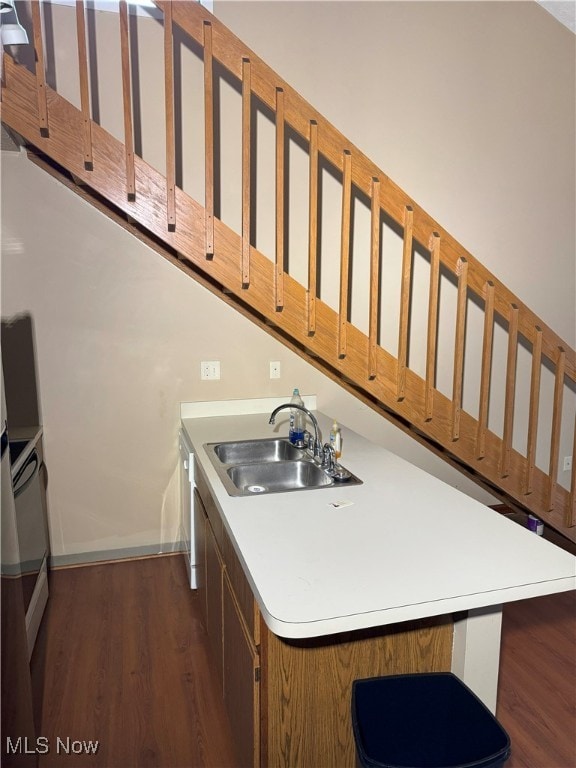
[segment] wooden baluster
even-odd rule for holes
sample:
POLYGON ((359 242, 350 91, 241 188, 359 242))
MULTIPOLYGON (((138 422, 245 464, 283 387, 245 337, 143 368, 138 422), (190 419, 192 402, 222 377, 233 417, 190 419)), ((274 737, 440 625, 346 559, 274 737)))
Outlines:
POLYGON ((456 318, 455 345, 452 402, 452 440, 457 441, 460 436, 460 420, 462 405, 463 379, 464 354, 467 304, 467 283, 468 263, 466 259, 460 258, 457 265, 458 283, 457 313, 456 318))
POLYGON ((566 510, 565 519, 565 523, 568 527, 572 527, 576 525, 576 420, 575 418, 573 441, 571 480, 570 488, 569 505, 566 510))
POLYGON ((533 492, 533 480, 535 465, 540 391, 541 369, 542 341, 543 334, 540 328, 536 326, 532 352, 531 383, 530 391, 528 435, 527 444, 527 461, 524 493, 527 495, 533 492))
POLYGON ((380 180, 373 176, 371 184, 371 255, 370 278, 369 337, 368 379, 374 379, 377 374, 377 351, 378 329, 378 315, 380 280, 380 180))
POLYGON ((208 21, 204 21, 204 89, 205 123, 205 227, 206 231, 205 242, 205 251, 208 258, 214 254, 214 131, 213 118, 214 114, 213 97, 213 66, 212 43, 212 24, 208 21))
POLYGON ((250 210, 251 185, 251 67, 249 58, 242 58, 242 65, 242 252, 241 263, 243 287, 248 287, 250 282, 250 223, 251 219, 250 210))
POLYGON ((35 56, 35 72, 37 88, 37 95, 38 115, 40 135, 45 138, 49 138, 49 131, 47 101, 44 55, 42 33, 41 10, 41 6, 40 2, 32 2, 31 7, 35 56))
POLYGON ((339 305, 338 344, 338 355, 341 359, 346 356, 347 344, 347 337, 349 277, 350 251, 351 198, 351 154, 348 150, 344 150, 343 155, 342 209, 341 234, 340 290, 339 305))
POLYGON ((275 306, 278 311, 284 304, 284 242, 285 238, 284 225, 284 188, 285 180, 284 176, 285 166, 284 138, 285 134, 284 115, 284 91, 277 87, 276 92, 276 239, 275 268, 275 306))
POLYGON ((510 470, 510 463, 512 447, 513 427, 516 381, 518 338, 518 307, 512 303, 510 310, 508 336, 508 344, 504 422, 502 449, 500 460, 500 473, 502 477, 508 477, 510 470))
POLYGON ((490 381, 493 341, 494 319, 494 284, 488 280, 485 286, 485 300, 483 341, 479 406, 478 426, 476 444, 476 455, 478 459, 484 459, 486 450, 486 438, 490 392, 490 381))
POLYGON ((398 355, 397 400, 402 401, 405 397, 406 374, 409 330, 411 286, 412 258, 413 232, 413 209, 407 205, 404 214, 403 255, 402 264, 401 293, 399 327, 398 355))
POLYGON ((124 129, 125 160, 126 172, 126 192, 128 200, 135 201, 135 182, 134 147, 130 65, 130 50, 128 20, 128 10, 126 0, 120 0, 119 9, 121 45, 121 60, 123 95, 124 129))
POLYGON ((167 205, 167 225, 168 231, 172 232, 176 229, 175 174, 175 139, 174 116, 174 67, 172 21, 172 0, 165 3, 164 18, 164 57, 165 79, 165 108, 166 130, 166 183, 167 205))
POLYGON ((427 339, 426 373, 425 392, 425 420, 430 421, 433 417, 433 407, 435 379, 437 341, 438 313, 439 289, 440 237, 436 232, 430 236, 429 247, 431 253, 429 299, 427 339))
POLYGON ((318 125, 313 119, 310 123, 309 158, 309 235, 308 258, 308 280, 307 303, 307 331, 309 335, 315 334, 316 327, 317 266, 318 209, 318 125))
POLYGON ((565 370, 565 352, 563 348, 558 348, 558 358, 556 362, 556 370, 554 394, 551 437, 549 472, 548 505, 548 510, 551 511, 555 509, 555 496, 557 481, 560 441, 562 410, 564 380, 565 370))
POLYGON ((80 87, 81 109, 83 117, 83 149, 84 165, 87 170, 93 170, 92 134, 91 127, 90 102, 89 89, 87 55, 84 0, 76 0, 76 9, 78 52, 80 87))

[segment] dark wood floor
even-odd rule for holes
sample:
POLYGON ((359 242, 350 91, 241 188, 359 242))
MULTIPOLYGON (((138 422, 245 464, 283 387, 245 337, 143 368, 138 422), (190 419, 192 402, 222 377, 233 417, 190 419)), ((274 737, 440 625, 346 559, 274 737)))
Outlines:
POLYGON ((505 768, 576 768, 576 592, 568 592, 509 604, 504 609, 498 707, 497 716, 510 735, 513 749, 512 757, 505 768))
POLYGON ((165 557, 61 570, 51 574, 49 607, 40 638, 40 647, 33 659, 33 684, 43 683, 42 708, 37 717, 41 722, 38 732, 49 738, 50 752, 40 758, 40 768, 82 768, 87 765, 99 768, 177 768, 235 766, 229 729, 219 694, 212 681, 203 628, 195 594, 187 585, 183 556, 165 557), (73 741, 99 741, 96 755, 68 754, 59 746, 69 738, 73 741))
MULTIPOLYGON (((190 768, 235 766, 230 734, 221 700, 211 677, 205 638, 194 593, 188 589, 182 556, 167 557, 62 570, 51 574, 51 598, 32 664, 35 690, 44 689, 37 709, 38 733, 48 738, 51 750, 40 758, 40 768, 147 768, 190 768), (82 741, 99 741, 96 754, 81 754, 82 741)), ((498 717, 511 736, 514 754, 505 768, 576 768, 576 623, 574 592, 507 605, 504 612, 502 653, 498 717)))

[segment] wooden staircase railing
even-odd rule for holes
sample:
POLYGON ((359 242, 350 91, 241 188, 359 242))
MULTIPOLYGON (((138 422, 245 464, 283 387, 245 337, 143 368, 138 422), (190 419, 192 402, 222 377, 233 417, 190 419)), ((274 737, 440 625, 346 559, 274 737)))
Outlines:
POLYGON ((576 390, 576 353, 387 176, 212 15, 195 2, 156 2, 164 15, 166 173, 155 170, 134 152, 128 12, 125 0, 120 0, 121 71, 125 133, 123 144, 104 130, 90 115, 84 1, 76 1, 77 50, 80 88, 79 110, 46 84, 40 4, 31 3, 36 66, 34 75, 5 55, 2 95, 2 121, 161 240, 247 306, 261 320, 273 324, 302 351, 385 414, 392 414, 497 494, 532 512, 572 539, 576 538, 576 469, 572 469, 569 488, 560 482, 560 446, 576 457, 576 431, 567 401, 576 390), (203 49, 205 197, 201 205, 176 185, 173 34, 175 25, 203 49), (214 67, 223 67, 237 82, 241 97, 241 227, 238 233, 218 219, 216 199, 214 67), (269 258, 254 247, 253 216, 254 154, 258 151, 254 137, 253 106, 256 99, 275 117, 275 251, 269 258), (287 130, 299 137, 308 159, 308 213, 301 226, 308 231, 306 286, 295 280, 287 267, 286 242, 287 130), (383 262, 383 220, 402 235, 402 261, 399 292, 398 344, 395 355, 381 344, 383 262), (352 258, 353 204, 360 196, 369 211, 368 256, 369 274, 364 331, 351 322, 353 288, 357 279, 352 258), (411 365, 410 350, 414 299, 412 285, 417 253, 427 266, 428 307, 424 369, 421 376, 411 365), (341 197, 339 261, 322 248, 320 169, 328 166, 338 180, 341 197), (452 361, 452 389, 449 396, 438 387, 441 282, 446 278, 456 291, 452 361), (483 312, 483 332, 478 344, 479 398, 474 409, 464 407, 465 360, 474 354, 466 328, 470 303, 483 312), (514 438, 519 347, 531 355, 526 445, 520 448, 514 438), (505 332, 507 349, 504 393, 494 391, 495 328, 505 332), (333 307, 321 294, 320 269, 338 270, 338 298, 333 307), (497 396, 503 399, 502 435, 489 425, 489 412, 497 396), (541 379, 544 370, 552 373, 554 384, 551 403, 545 403, 541 379), (548 460, 537 462, 540 434, 549 433, 548 460))

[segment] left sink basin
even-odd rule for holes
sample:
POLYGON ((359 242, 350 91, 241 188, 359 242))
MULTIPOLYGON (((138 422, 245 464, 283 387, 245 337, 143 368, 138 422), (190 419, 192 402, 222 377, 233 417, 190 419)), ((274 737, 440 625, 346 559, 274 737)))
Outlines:
POLYGON ((239 464, 284 461, 302 459, 302 451, 291 444, 288 440, 280 438, 274 439, 265 438, 252 440, 226 442, 208 445, 223 464, 239 464))

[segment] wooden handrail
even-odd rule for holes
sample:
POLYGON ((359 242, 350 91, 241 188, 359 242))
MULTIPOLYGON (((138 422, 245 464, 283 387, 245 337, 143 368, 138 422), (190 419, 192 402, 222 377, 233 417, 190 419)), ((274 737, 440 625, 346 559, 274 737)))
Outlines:
POLYGON ((175 130, 174 105, 174 59, 172 13, 172 0, 167 1, 164 11, 164 58, 165 80, 165 112, 166 134, 166 184, 167 206, 167 227, 169 231, 176 231, 176 206, 175 197, 176 191, 175 130))
POLYGON ((49 137, 47 97, 46 92, 46 77, 44 57, 44 48, 42 34, 41 7, 40 3, 32 3, 31 7, 35 56, 36 64, 35 69, 37 88, 38 124, 40 135, 44 137, 49 137))
POLYGON ((504 425, 501 456, 501 476, 505 479, 510 473, 510 466, 512 447, 514 412, 516 387, 518 336, 518 309, 517 305, 511 305, 509 314, 508 343, 505 396, 504 425))
POLYGON ((569 501, 565 513, 565 517, 564 521, 566 526, 570 528, 576 526, 576 471, 574 467, 574 463, 576 459, 576 416, 575 418, 574 428, 573 432, 572 469, 569 501))
POLYGON ((92 147, 89 84, 87 56, 84 0, 76 0, 77 33, 81 104, 84 126, 83 136, 84 140, 84 159, 85 167, 90 171, 93 162, 92 147))
MULTIPOLYGON (((290 337, 386 411, 393 411, 405 422, 507 496, 558 525, 575 526, 575 469, 568 489, 558 482, 566 381, 576 384, 576 353, 357 148, 215 18, 197 3, 175 3, 157 0, 164 13, 164 41, 166 140, 165 197, 149 203, 165 220, 163 237, 187 259, 195 261, 196 245, 191 246, 192 225, 176 219, 176 212, 190 204, 186 194, 176 186, 173 23, 203 47, 204 72, 205 196, 202 214, 202 269, 290 337), (215 62, 238 80, 243 114, 238 128, 242 151, 241 228, 236 234, 215 217, 215 182, 214 69, 215 62), (256 128, 252 124, 255 100, 266 106, 275 117, 275 252, 267 256, 258 252, 252 241, 256 128), (297 284, 286 265, 286 185, 291 181, 284 143, 289 132, 300 137, 309 159, 308 208, 302 227, 308 226, 307 286, 297 284), (337 255, 318 248, 319 224, 319 170, 330 166, 341 179, 339 286, 337 307, 332 308, 319 296, 318 270, 329 263, 332 273, 337 255), (387 352, 379 342, 380 312, 384 313, 381 291, 389 276, 381 273, 382 221, 390 221, 402 235, 402 267, 399 288, 398 352, 387 352), (357 194, 369 202, 369 300, 365 309, 366 334, 351 323, 350 310, 359 311, 350 298, 357 281, 351 250, 356 223, 352 206, 357 194), (415 258, 427 246, 429 257, 425 376, 413 371, 410 348, 415 258), (448 274, 456 287, 456 301, 451 394, 440 392, 437 381, 441 275, 448 274), (464 410, 465 360, 472 354, 467 345, 467 309, 471 298, 484 312, 477 416, 464 410), (493 384, 494 327, 498 322, 507 328, 506 369, 502 437, 489 428, 489 411, 496 395, 493 384), (518 447, 514 432, 519 346, 525 340, 532 349, 526 449, 518 447), (545 469, 537 463, 539 425, 547 412, 542 406, 541 370, 546 365, 555 371, 554 395, 551 404, 549 461, 545 469)), ((135 173, 152 173, 133 152, 128 16, 125 0, 119 2, 125 130, 124 202, 128 211, 157 234, 156 227, 135 204, 135 173)), ((82 162, 86 168, 92 163, 95 125, 90 117, 83 0, 77 1, 78 58, 81 84, 82 162)), ((40 11, 33 9, 34 37, 37 46, 35 126, 46 136, 48 123, 40 11)), ((155 195, 161 184, 147 184, 147 194, 155 195)), ((70 151, 60 151, 54 138, 54 154, 70 157, 70 151)), ((91 183, 97 186, 99 174, 93 174, 91 183)), ((110 199, 118 204, 115 192, 110 199)))
POLYGON ((340 268, 340 289, 338 335, 338 358, 346 357, 347 345, 348 308, 349 292, 350 237, 351 198, 352 178, 352 155, 348 150, 344 150, 342 163, 343 171, 342 194, 341 237, 340 268))
POLYGON ((431 255, 429 289, 428 321, 426 363, 425 390, 425 402, 424 417, 425 421, 430 421, 433 417, 435 387, 438 320, 440 253, 440 236, 434 231, 430 236, 429 246, 431 255))
POLYGON ((131 81, 130 72, 130 50, 128 20, 128 9, 126 0, 120 0, 119 7, 120 29, 122 82, 124 125, 125 165, 126 179, 126 195, 128 200, 134 200, 136 193, 134 155, 134 146, 131 81))
POLYGON ((549 479, 548 508, 551 512, 553 510, 556 502, 556 494, 557 478, 559 459, 559 453, 561 422, 566 354, 564 349, 560 347, 557 352, 553 408, 551 437, 550 460, 548 475, 549 479))
POLYGON ((535 330, 535 338, 532 353, 532 360, 530 394, 529 421, 528 432, 526 480, 524 491, 526 495, 532 493, 535 464, 540 392, 540 388, 542 361, 542 331, 537 327, 535 330))
POLYGON ((488 425, 488 412, 490 397, 490 379, 493 343, 494 317, 494 294, 495 290, 493 282, 487 281, 485 289, 484 325, 479 403, 479 411, 476 444, 476 457, 479 461, 486 456, 486 440, 488 425))
POLYGON ((207 256, 211 257, 214 252, 214 113, 213 80, 212 35, 212 24, 208 21, 204 21, 204 99, 205 133, 205 217, 206 238, 205 247, 207 256))
POLYGON ((284 274, 284 252, 285 230, 284 210, 285 170, 285 153, 284 148, 285 134, 284 111, 284 91, 279 87, 276 92, 276 220, 275 279, 274 283, 275 297, 275 305, 277 309, 283 308, 284 302, 283 278, 284 274))
POLYGON ((452 440, 458 440, 460 435, 460 417, 462 406, 464 366, 466 319, 467 299, 467 281, 468 263, 464 258, 460 260, 458 272, 458 290, 455 341, 452 401, 452 440))
POLYGON ((370 241, 370 294, 369 317, 369 346, 368 379, 374 379, 377 375, 377 355, 376 350, 378 343, 378 318, 380 283, 380 210, 378 203, 380 181, 376 178, 372 179, 372 193, 370 241))
POLYGON ((406 373, 408 362, 407 358, 408 346, 411 293, 412 260, 413 240, 413 210, 411 206, 406 206, 404 210, 403 229, 403 247, 400 310, 398 352, 398 367, 396 396, 398 401, 403 401, 406 395, 406 373))
POLYGON ((315 333, 316 327, 317 264, 318 213, 318 126, 316 121, 311 121, 309 131, 309 232, 308 255, 308 279, 307 302, 307 332, 310 336, 315 333))
POLYGON ((242 256, 241 260, 242 268, 242 285, 246 287, 250 284, 250 236, 251 214, 251 147, 252 139, 251 116, 251 95, 252 91, 251 80, 251 60, 247 57, 243 57, 242 62, 242 256))

